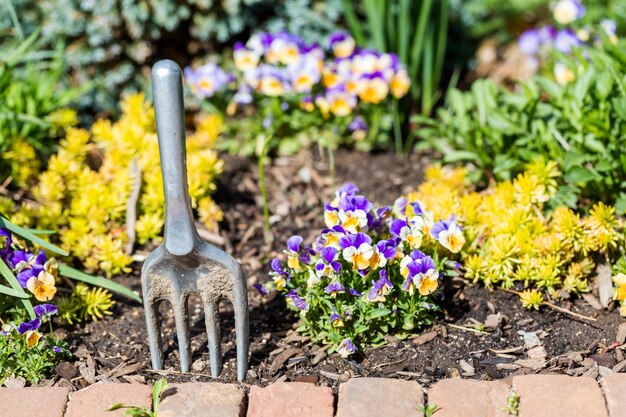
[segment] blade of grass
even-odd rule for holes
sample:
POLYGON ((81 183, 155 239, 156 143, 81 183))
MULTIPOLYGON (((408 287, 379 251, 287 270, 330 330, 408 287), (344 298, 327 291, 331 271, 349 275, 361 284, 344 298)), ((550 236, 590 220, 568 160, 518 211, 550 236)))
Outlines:
POLYGON ((11 297, 22 299, 25 299, 30 297, 28 294, 23 291, 19 291, 9 287, 0 284, 0 293, 7 295, 11 297))
POLYGON ((361 45, 365 45, 365 40, 362 28, 361 23, 355 11, 351 0, 343 0, 343 6, 344 16, 349 29, 357 44, 361 45))
POLYGON ((398 17, 397 15, 398 21, 397 23, 398 27, 398 53, 400 62, 404 63, 408 63, 408 49, 410 34, 408 30, 409 26, 409 20, 410 14, 411 4, 410 0, 400 0, 399 4, 398 17))
POLYGON ((24 306, 28 313, 31 319, 33 319, 36 317, 33 306, 30 300, 30 297, 24 290, 11 270, 2 258, 0 258, 0 274, 5 277, 5 278, 13 290, 27 296, 24 298, 20 298, 20 300, 24 306))
POLYGON ((424 47, 423 56, 422 79, 422 92, 421 99, 422 105, 420 110, 423 115, 429 114, 432 107, 433 91, 433 49, 432 34, 433 28, 429 26, 426 36, 426 41, 424 47))
POLYGON ((104 288, 141 303, 143 299, 126 287, 114 281, 104 278, 87 274, 65 264, 59 264, 59 274, 71 279, 87 283, 91 285, 104 288))
MULTIPOLYGON (((424 53, 424 37, 425 37, 428 20, 431 12, 432 4, 432 0, 424 0, 421 4, 419 11, 418 25, 417 26, 412 44, 409 71, 411 80, 417 80, 422 57, 424 53)), ((414 98, 417 98, 417 94, 418 88, 417 83, 412 83, 412 94, 414 98)))
POLYGON ((20 39, 24 39, 24 34, 16 12, 11 0, 4 0, 7 9, 16 32, 18 38, 20 39))
POLYGON ((384 16, 381 15, 377 4, 380 0, 363 0, 364 9, 369 29, 369 36, 373 39, 375 48, 381 51, 385 51, 386 50, 384 38, 384 16))
POLYGON ((440 0, 439 7, 439 20, 438 31, 436 39, 435 56, 435 65, 433 73, 435 84, 439 84, 444 62, 447 43, 448 19, 449 18, 448 13, 449 10, 448 5, 448 0, 440 0))
POLYGON ((57 231, 53 230, 47 230, 31 229, 29 228, 25 230, 27 230, 32 233, 36 235, 52 235, 57 233, 57 231))
POLYGON ((58 254, 62 256, 67 256, 70 254, 68 252, 42 239, 27 229, 16 225, 12 223, 5 217, 0 217, 0 227, 5 228, 17 235, 29 241, 42 247, 58 254))

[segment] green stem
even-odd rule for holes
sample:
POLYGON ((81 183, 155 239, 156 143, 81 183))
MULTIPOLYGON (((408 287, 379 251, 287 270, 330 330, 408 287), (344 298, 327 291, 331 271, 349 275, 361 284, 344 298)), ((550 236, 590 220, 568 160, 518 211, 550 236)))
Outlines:
POLYGON ((268 136, 265 140, 259 157, 258 164, 259 176, 260 188, 262 196, 263 205, 264 227, 264 238, 265 242, 270 246, 273 241, 273 237, 270 229, 269 208, 269 204, 267 194, 265 179, 264 163, 266 155, 267 147, 271 139, 271 136, 268 136))
POLYGON ((329 174, 331 178, 331 185, 332 189, 335 189, 335 171, 334 154, 333 150, 330 144, 329 144, 327 150, 328 148, 329 160, 329 174))
POLYGON ((396 155, 401 155, 403 149, 400 121, 398 100, 394 98, 392 102, 393 126, 395 146, 396 155))

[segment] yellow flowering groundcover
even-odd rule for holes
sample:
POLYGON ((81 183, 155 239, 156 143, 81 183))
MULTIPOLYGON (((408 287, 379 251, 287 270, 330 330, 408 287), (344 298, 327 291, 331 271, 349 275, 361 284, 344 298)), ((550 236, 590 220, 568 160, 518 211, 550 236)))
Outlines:
MULTIPOLYGON (((0 211, 8 214, 15 223, 26 226, 59 231, 58 237, 60 245, 83 263, 88 272, 101 271, 110 276, 130 271, 131 257, 125 250, 128 239, 125 228, 127 205, 136 182, 135 174, 139 173, 141 182, 137 208, 136 232, 138 243, 143 244, 158 238, 164 224, 164 198, 153 110, 142 94, 133 94, 126 97, 121 104, 123 113, 119 121, 99 120, 89 130, 69 128, 56 154, 49 159, 47 169, 39 175, 38 181, 32 189, 34 201, 24 200, 19 207, 7 199, 0 200, 0 211)), ((197 211, 202 222, 211 230, 222 217, 222 212, 210 197, 215 188, 214 179, 222 170, 223 164, 213 147, 222 127, 222 120, 216 116, 206 116, 198 121, 195 133, 189 135, 187 142, 190 192, 193 206, 197 211)))
MULTIPOLYGON (((545 295, 555 299, 590 291, 589 279, 593 277, 597 263, 613 263, 620 257, 624 244, 624 220, 616 216, 614 208, 598 201, 585 216, 562 205, 548 211, 548 203, 554 198, 561 175, 554 161, 546 162, 538 159, 527 166, 527 170, 511 181, 504 181, 493 184, 484 191, 476 192, 468 183, 465 169, 430 167, 426 172, 426 178, 416 191, 407 196, 408 202, 419 202, 432 210, 434 219, 446 219, 455 213, 457 222, 463 227, 467 242, 461 253, 465 276, 475 282, 482 282, 488 287, 499 286, 511 288, 520 282, 525 290, 521 295, 522 303, 529 308, 538 308, 545 295)), ((614 298, 622 303, 626 297, 626 279, 622 279, 623 274, 616 274, 614 281, 617 287, 614 298)))

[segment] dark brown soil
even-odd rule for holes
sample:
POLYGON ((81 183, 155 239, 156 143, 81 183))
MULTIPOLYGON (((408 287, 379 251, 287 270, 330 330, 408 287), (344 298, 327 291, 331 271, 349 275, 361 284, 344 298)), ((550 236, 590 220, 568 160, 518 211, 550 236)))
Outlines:
MULTIPOLYGON (((348 361, 335 354, 327 356, 323 349, 293 331, 297 326, 295 318, 288 313, 281 296, 263 300, 251 285, 267 280, 267 259, 281 252, 287 238, 296 233, 310 239, 322 229, 322 203, 330 198, 335 188, 346 181, 354 182, 366 196, 380 204, 389 204, 418 185, 422 177, 421 170, 429 160, 426 155, 396 156, 390 153, 367 154, 344 151, 335 152, 335 180, 329 175, 328 156, 304 151, 296 156, 275 159, 267 169, 266 176, 274 242, 271 246, 264 243, 262 228, 262 206, 256 162, 225 155, 225 172, 221 177, 216 198, 226 215, 219 234, 225 238, 225 248, 241 262, 248 277, 251 327, 250 366, 245 384, 265 385, 276 380, 313 382, 334 387, 354 375, 414 379, 427 386, 444 377, 459 376, 480 379, 499 379, 515 373, 555 372, 596 376, 613 367, 617 371, 626 364, 621 346, 614 344, 618 327, 623 321, 616 312, 596 311, 581 300, 559 304, 564 308, 598 319, 594 322, 578 320, 546 308, 537 313, 522 309, 516 295, 458 282, 448 284, 438 324, 411 339, 400 341, 390 337, 386 346, 370 349, 348 361), (525 347, 523 332, 536 332, 547 356, 541 361, 542 349, 525 347), (483 330, 487 316, 500 313, 502 317, 497 327, 483 330), (528 362, 528 357, 538 355, 541 359, 528 362)), ((54 378, 46 383, 81 387, 99 380, 151 381, 164 376, 170 381, 210 381, 203 312, 200 305, 192 300, 192 321, 193 373, 179 374, 173 317, 169 311, 163 309, 166 356, 166 373, 151 372, 142 306, 119 298, 113 315, 99 322, 71 328, 67 336, 75 356, 72 364, 64 364, 54 378)), ((229 306, 223 306, 222 316, 224 368, 220 381, 234 381, 236 368, 234 322, 229 306)), ((140 292, 138 272, 119 281, 140 292)))

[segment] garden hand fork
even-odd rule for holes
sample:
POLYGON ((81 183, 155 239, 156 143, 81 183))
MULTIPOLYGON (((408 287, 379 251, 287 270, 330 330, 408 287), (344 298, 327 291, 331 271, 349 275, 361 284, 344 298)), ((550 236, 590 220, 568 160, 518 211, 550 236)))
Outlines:
POLYGON ((182 373, 190 370, 191 356, 188 299, 191 294, 199 294, 204 305, 212 377, 218 377, 222 369, 220 337, 219 302, 227 298, 234 307, 237 355, 237 379, 243 380, 247 372, 249 338, 249 329, 246 281, 241 267, 236 260, 223 251, 200 239, 194 224, 187 183, 184 114, 181 70, 174 61, 163 60, 156 63, 152 69, 152 81, 155 112, 165 198, 165 226, 163 243, 147 257, 142 269, 142 284, 148 335, 153 369, 163 369, 163 355, 158 306, 164 300, 170 301, 174 312, 182 373))

